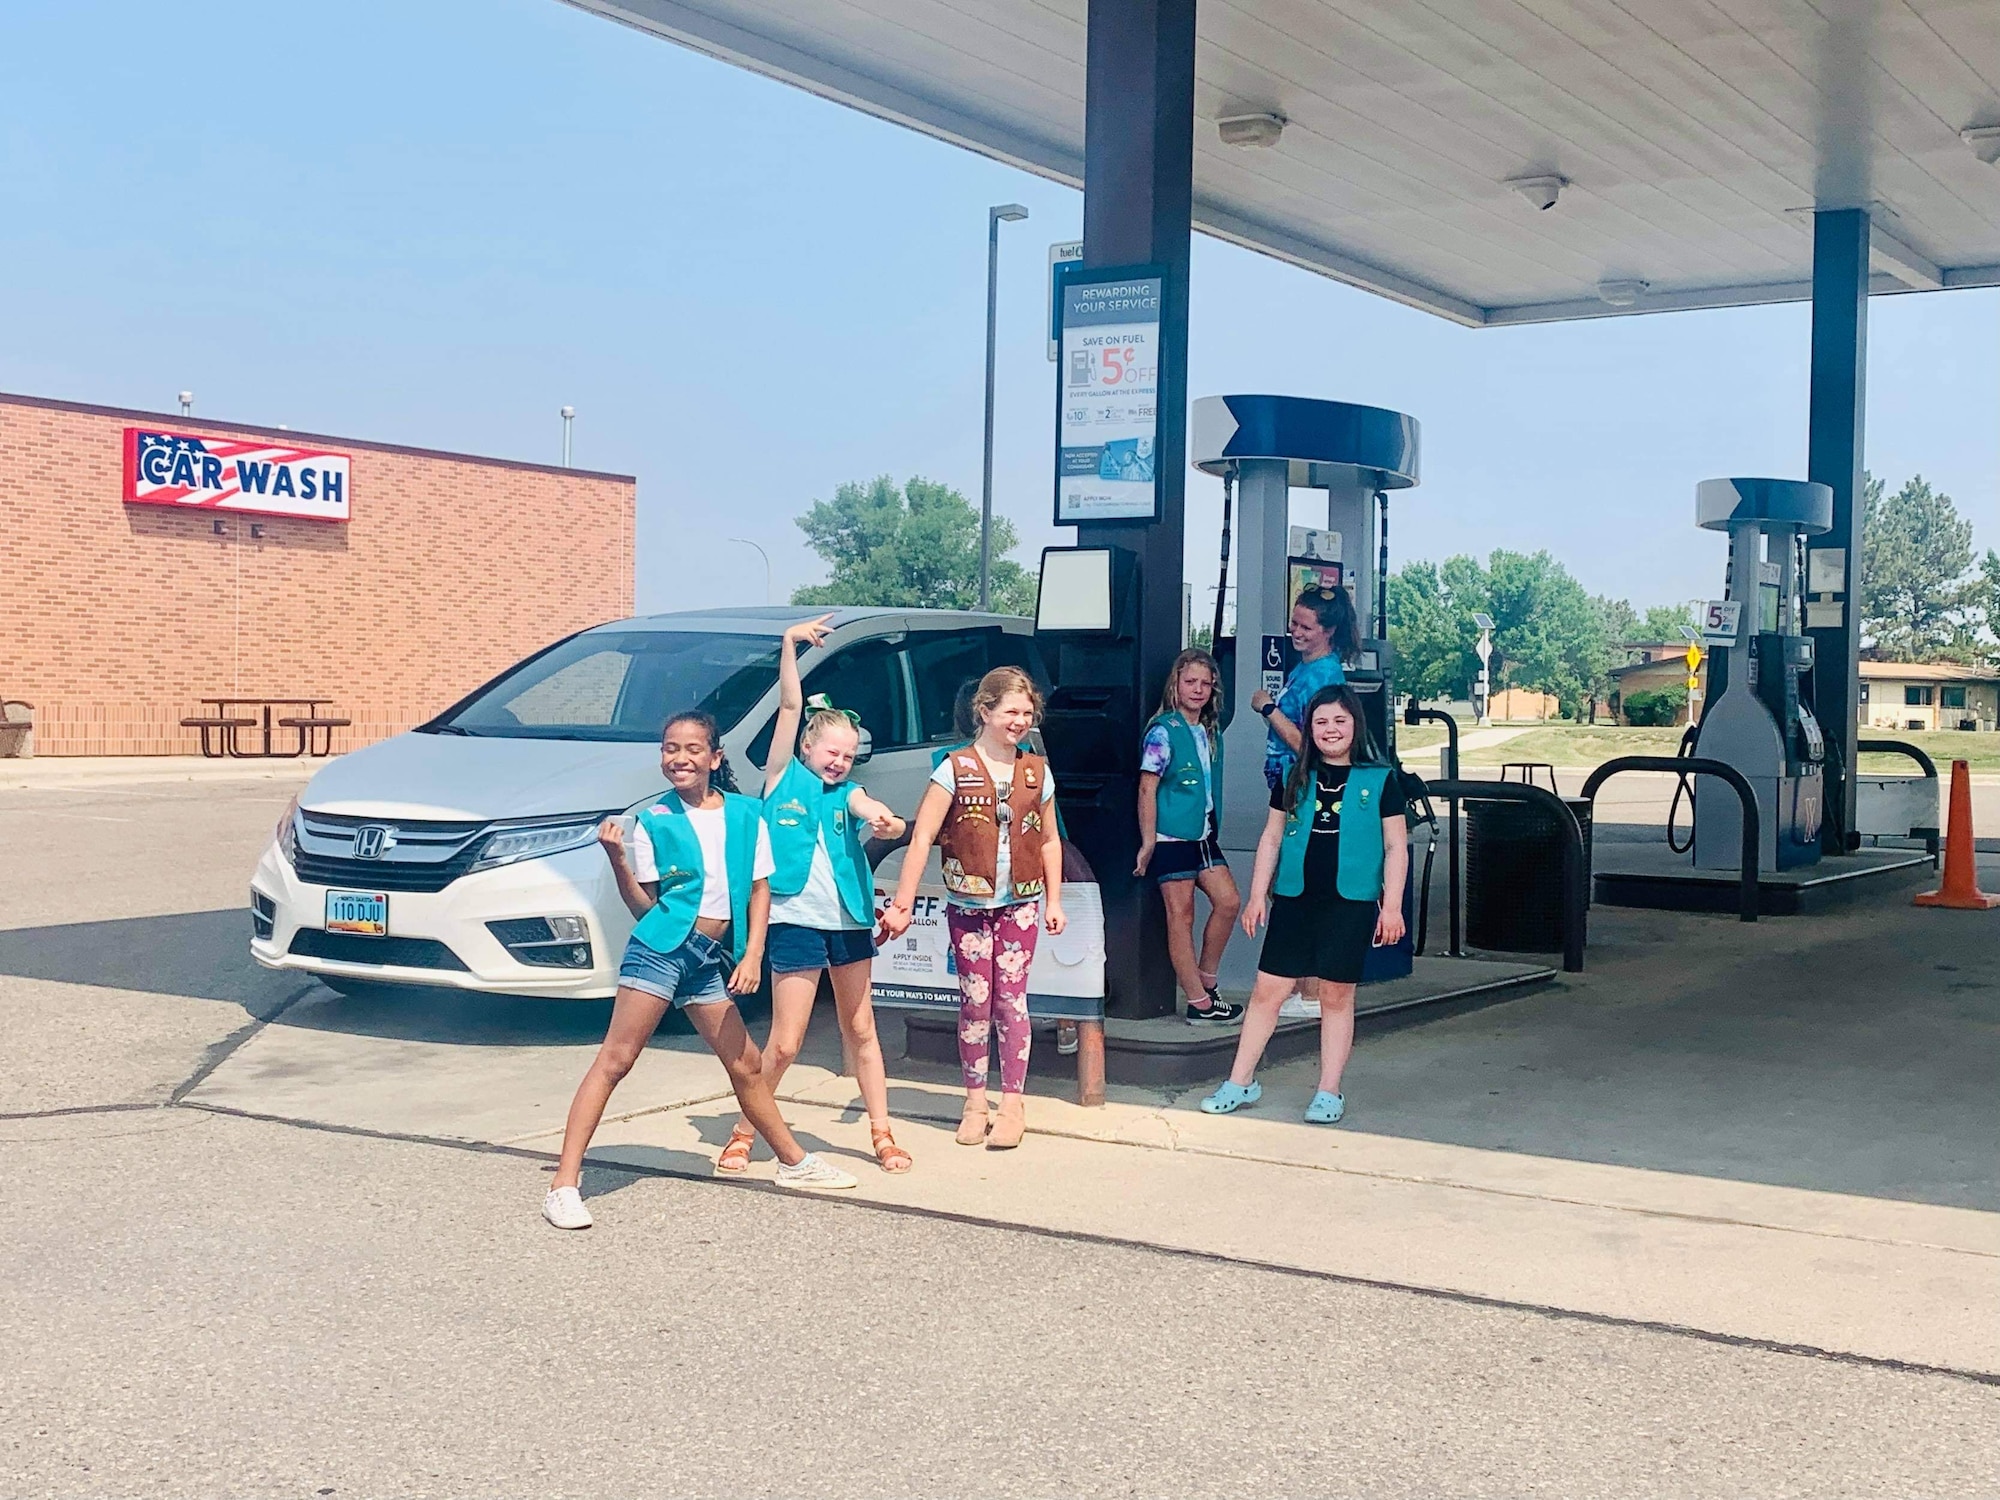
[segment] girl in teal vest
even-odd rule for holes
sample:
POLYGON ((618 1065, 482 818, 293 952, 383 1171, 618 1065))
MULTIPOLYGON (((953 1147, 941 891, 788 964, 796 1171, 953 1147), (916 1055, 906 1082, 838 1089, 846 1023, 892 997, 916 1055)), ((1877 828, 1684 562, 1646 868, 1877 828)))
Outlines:
POLYGON ((614 1089, 630 1071, 669 1007, 680 1007, 723 1064, 745 1115, 779 1157, 778 1183, 803 1190, 856 1187, 856 1178, 801 1148, 781 1117, 762 1073, 762 1060, 731 997, 753 993, 760 985, 774 860, 759 800, 736 795, 712 716, 692 710, 671 718, 662 733, 661 770, 670 787, 656 803, 639 811, 628 844, 619 819, 606 819, 598 834, 621 896, 638 921, 624 954, 608 1033, 570 1105, 559 1163, 544 1205, 544 1218, 560 1229, 584 1229, 593 1221, 578 1191, 583 1157, 614 1089))
POLYGON ((1245 933, 1253 936, 1268 916, 1269 926, 1230 1078, 1201 1102, 1202 1110, 1220 1115, 1256 1101, 1262 1093, 1253 1076, 1288 996, 1301 985, 1316 986, 1320 1000, 1321 1062, 1318 1089, 1304 1117, 1310 1123, 1335 1123, 1345 1113, 1340 1081, 1352 1047, 1355 991, 1369 945, 1397 943, 1403 935, 1403 892, 1409 863, 1405 803, 1394 766, 1377 762, 1357 696, 1345 685, 1319 690, 1307 706, 1305 749, 1284 784, 1275 790, 1256 858, 1251 894, 1241 917, 1245 933))
MULTIPOLYGON (((774 855, 768 951, 772 972, 772 1022, 762 1057, 762 1075, 773 1096, 804 1041, 822 972, 829 974, 843 1040, 870 1122, 873 1151, 883 1171, 907 1172, 912 1157, 894 1141, 888 1113, 885 1067, 871 1003, 874 913, 873 873, 863 846, 867 835, 890 842, 901 837, 906 825, 892 810, 847 780, 860 747, 859 719, 820 698, 805 700, 797 660, 798 646, 822 646, 832 617, 824 616, 787 628, 780 649, 778 710, 764 777, 762 813, 774 855)), ((747 1111, 737 1124, 716 1165, 721 1172, 742 1172, 748 1168, 755 1136, 747 1111)))
POLYGON ((1219 965, 1242 902, 1218 841, 1223 775, 1223 743, 1217 703, 1220 671, 1212 655, 1194 647, 1177 656, 1164 685, 1160 711, 1149 725, 1142 743, 1138 799, 1140 843, 1134 874, 1157 881, 1166 911, 1169 956, 1184 995, 1186 1021, 1191 1025, 1228 1023, 1241 1018, 1241 1007, 1222 1000, 1217 991, 1219 965), (1193 937, 1196 887, 1209 897, 1210 909, 1197 959, 1193 937))

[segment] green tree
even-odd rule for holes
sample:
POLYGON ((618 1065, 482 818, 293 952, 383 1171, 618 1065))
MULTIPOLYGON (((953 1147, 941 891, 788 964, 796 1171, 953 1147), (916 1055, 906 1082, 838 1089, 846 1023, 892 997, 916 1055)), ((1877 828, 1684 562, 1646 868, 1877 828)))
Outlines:
POLYGON ((1674 604, 1650 606, 1638 624, 1636 634, 1626 639, 1648 643, 1676 643, 1683 640, 1682 627, 1691 626, 1694 622, 1686 605, 1674 604))
MULTIPOLYGON (((979 512, 962 494, 946 485, 915 476, 900 488, 885 474, 867 484, 841 483, 831 501, 819 500, 797 522, 812 549, 830 566, 828 582, 795 589, 793 603, 815 606, 855 605, 973 610, 978 604, 979 512)), ((1031 615, 1035 596, 1035 575, 1004 556, 1019 542, 1014 524, 997 515, 993 521, 991 597, 996 612, 1031 615)))
POLYGON ((1591 679, 1586 697, 1587 714, 1590 721, 1595 722, 1599 702, 1609 698, 1616 686, 1610 671, 1624 663, 1626 655, 1619 647, 1638 638, 1639 618, 1629 601, 1600 595, 1591 601, 1597 616, 1601 643, 1595 675, 1591 679))
POLYGON ((1981 583, 1966 579, 1974 563, 1971 523, 1960 517, 1951 498, 1915 475, 1893 494, 1885 494, 1885 483, 1871 475, 1865 477, 1863 500, 1862 630, 1876 651, 1891 659, 1908 660, 1942 657, 1966 658, 1976 653, 1973 616, 1980 603, 1981 583))
MULTIPOLYGON (((1462 698, 1469 695, 1470 685, 1477 672, 1477 658, 1472 649, 1478 633, 1471 620, 1472 610, 1483 607, 1483 586, 1470 603, 1461 602, 1446 582, 1440 567, 1430 562, 1413 562, 1392 577, 1387 596, 1391 643, 1396 655, 1396 687, 1424 698, 1462 698)), ((1454 558, 1451 563, 1470 563, 1477 568, 1473 560, 1454 558)))
POLYGON ((1490 611, 1495 621, 1496 681, 1542 691, 1556 697, 1564 715, 1575 716, 1604 671, 1608 652, 1598 611, 1580 584, 1544 550, 1525 555, 1496 549, 1488 561, 1490 611))

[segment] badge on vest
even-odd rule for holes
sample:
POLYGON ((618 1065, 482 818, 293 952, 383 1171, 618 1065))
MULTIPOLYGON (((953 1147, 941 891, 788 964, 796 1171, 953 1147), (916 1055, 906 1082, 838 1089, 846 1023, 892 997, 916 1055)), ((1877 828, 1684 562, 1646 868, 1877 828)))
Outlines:
POLYGON ((776 810, 777 815, 776 820, 781 826, 790 827, 800 826, 804 820, 807 810, 803 803, 793 799, 779 804, 776 810))

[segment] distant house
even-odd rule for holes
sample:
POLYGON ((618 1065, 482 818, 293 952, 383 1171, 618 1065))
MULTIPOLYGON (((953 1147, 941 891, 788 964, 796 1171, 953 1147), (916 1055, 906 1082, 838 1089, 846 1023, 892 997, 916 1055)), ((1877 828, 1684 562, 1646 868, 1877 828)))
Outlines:
MULTIPOLYGON (((1607 705, 1616 720, 1625 722, 1624 702, 1634 692, 1669 690, 1678 687, 1684 689, 1688 673, 1685 658, 1688 643, 1682 641, 1667 643, 1623 643, 1618 649, 1627 655, 1627 663, 1609 672, 1613 685, 1607 705)), ((1707 659, 1705 655, 1695 675, 1705 693, 1707 676, 1707 659)), ((1684 704, 1674 722, 1685 723, 1689 715, 1684 704)))
POLYGON ((1863 660, 1860 664, 1859 720, 1868 727, 1919 731, 1970 727, 1991 732, 2000 720, 2000 673, 1948 663, 1906 663, 1863 660))
POLYGON ((1560 703, 1556 696, 1525 688, 1510 688, 1493 693, 1488 704, 1488 721, 1505 722, 1548 721, 1560 717, 1560 703))

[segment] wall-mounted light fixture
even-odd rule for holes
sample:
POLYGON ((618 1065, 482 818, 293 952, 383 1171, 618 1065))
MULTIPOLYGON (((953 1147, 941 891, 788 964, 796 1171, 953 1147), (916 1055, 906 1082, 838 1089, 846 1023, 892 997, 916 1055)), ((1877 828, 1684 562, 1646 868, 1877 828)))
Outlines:
POLYGON ((219 536, 226 536, 227 534, 225 522, 219 518, 212 520, 212 534, 219 536))
POLYGON ((251 539, 261 539, 264 534, 264 526, 260 523, 252 523, 249 527, 251 539))

